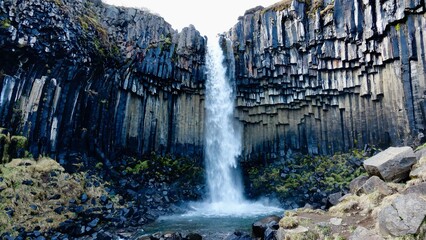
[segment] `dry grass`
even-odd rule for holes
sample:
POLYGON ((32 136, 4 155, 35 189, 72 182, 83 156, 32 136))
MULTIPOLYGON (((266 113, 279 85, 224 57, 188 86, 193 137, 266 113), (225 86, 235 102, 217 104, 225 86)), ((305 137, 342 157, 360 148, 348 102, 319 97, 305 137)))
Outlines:
POLYGON ((299 219, 297 217, 293 217, 287 216, 283 218, 279 221, 279 226, 282 228, 287 229, 291 229, 296 228, 299 224, 299 219))
MULTIPOLYGON (((65 173, 63 168, 54 160, 47 158, 43 158, 38 161, 31 159, 14 159, 9 163, 4 165, 0 165, 0 173, 4 179, 0 186, 4 186, 6 189, 0 192, 0 232, 6 231, 12 232, 14 227, 22 227, 29 231, 38 225, 42 231, 57 227, 62 222, 67 219, 76 217, 75 214, 66 210, 70 200, 74 199, 78 201, 82 193, 86 193, 89 198, 97 198, 106 193, 102 185, 98 187, 86 187, 87 178, 85 173, 71 174, 65 173), (58 214, 53 210, 63 205, 65 209, 62 214, 58 214), (13 217, 9 217, 6 213, 7 208, 12 208, 14 211, 13 217), (34 183, 31 185, 22 184, 24 180, 29 180, 34 183), (56 200, 54 195, 59 195, 56 200)), ((91 207, 88 202, 86 207, 91 207)))
POLYGON ((289 8, 292 2, 292 0, 282 0, 270 6, 269 6, 262 10, 262 13, 265 13, 267 11, 271 11, 269 10, 276 11, 281 11, 289 8))

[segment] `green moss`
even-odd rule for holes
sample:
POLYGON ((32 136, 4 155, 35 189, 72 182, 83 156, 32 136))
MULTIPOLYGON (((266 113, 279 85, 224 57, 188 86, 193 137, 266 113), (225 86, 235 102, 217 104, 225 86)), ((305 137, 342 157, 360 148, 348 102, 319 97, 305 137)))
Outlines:
POLYGON ((102 162, 98 162, 95 167, 95 168, 99 170, 100 169, 102 169, 104 165, 103 164, 102 162))
POLYGON ((0 134, 0 145, 3 152, 1 153, 2 159, 1 163, 6 163, 10 161, 9 149, 10 141, 10 135, 0 134))
POLYGON ((27 142, 28 144, 27 138, 23 136, 12 136, 11 139, 11 144, 12 144, 18 149, 25 149, 27 146, 27 142))
POLYGON ((327 225, 317 225, 316 228, 317 232, 319 232, 320 236, 323 238, 327 237, 331 235, 332 231, 331 227, 327 225))
POLYGON ((7 29, 8 28, 11 26, 11 21, 7 18, 2 20, 1 19, 0 24, 1 28, 7 29))
POLYGON ((426 143, 425 143, 421 145, 416 148, 415 151, 418 151, 422 149, 426 148, 426 143))
POLYGON ((401 27, 401 25, 399 22, 397 25, 396 23, 395 29, 396 31, 400 31, 401 27))
POLYGON ((125 169, 129 173, 135 174, 139 174, 145 171, 149 168, 149 164, 148 160, 144 160, 146 161, 140 161, 132 168, 129 167, 125 169))
POLYGON ((6 140, 8 138, 7 135, 3 134, 0 134, 0 141, 2 142, 6 140))
POLYGON ((246 170, 248 174, 250 192, 266 194, 276 193, 280 199, 284 199, 290 197, 296 193, 301 187, 308 188, 311 193, 315 192, 319 189, 329 194, 335 192, 347 189, 351 180, 363 174, 366 174, 362 166, 353 165, 347 160, 351 159, 360 159, 356 161, 361 161, 364 157, 358 150, 350 154, 337 154, 333 156, 319 156, 315 157, 309 156, 300 156, 284 164, 280 163, 276 163, 263 167, 258 164, 246 170))

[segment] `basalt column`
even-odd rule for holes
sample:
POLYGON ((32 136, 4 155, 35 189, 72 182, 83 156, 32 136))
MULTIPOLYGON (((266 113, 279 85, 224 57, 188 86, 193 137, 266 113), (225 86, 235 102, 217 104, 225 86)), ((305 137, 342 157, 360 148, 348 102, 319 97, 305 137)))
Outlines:
POLYGON ((13 133, 28 137, 32 154, 55 154, 69 150, 92 153, 103 159, 114 159, 124 154, 139 156, 152 153, 191 156, 201 156, 203 149, 205 39, 192 25, 177 33, 163 18, 145 11, 110 6, 94 0, 74 1, 69 0, 49 1, 0 1, 0 125, 13 133))
POLYGON ((417 140, 424 130, 424 105, 426 76, 426 22, 424 1, 406 0, 399 1, 387 0, 360 1, 356 0, 314 1, 308 4, 301 1, 282 1, 266 9, 260 7, 249 10, 228 33, 234 44, 236 70, 238 119, 244 123, 244 135, 245 157, 252 159, 284 159, 287 153, 298 150, 314 154, 329 154, 339 151, 346 151, 352 148, 362 148, 367 144, 382 146, 409 144, 417 140))

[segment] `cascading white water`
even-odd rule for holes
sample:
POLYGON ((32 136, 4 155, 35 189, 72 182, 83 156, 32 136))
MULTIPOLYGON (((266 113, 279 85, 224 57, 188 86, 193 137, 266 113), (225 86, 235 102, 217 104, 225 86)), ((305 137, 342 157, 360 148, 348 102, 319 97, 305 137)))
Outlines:
POLYGON ((206 57, 207 75, 205 109, 206 107, 205 132, 205 157, 208 189, 211 202, 227 204, 232 203, 240 203, 243 199, 242 186, 236 173, 237 164, 236 159, 241 151, 241 132, 236 121, 233 116, 234 107, 233 94, 233 90, 226 75, 226 68, 224 65, 224 56, 218 38, 208 42, 208 51, 206 57))
POLYGON ((208 49, 206 59, 207 74, 205 107, 206 111, 205 128, 205 155, 207 182, 209 193, 209 197, 206 202, 192 204, 193 211, 188 212, 183 216, 208 216, 212 217, 231 216, 247 217, 279 212, 282 210, 276 207, 268 206, 258 202, 250 202, 244 199, 243 194, 243 189, 239 173, 237 169, 237 157, 240 155, 242 146, 242 139, 241 127, 233 116, 234 106, 234 93, 226 72, 233 72, 233 68, 228 71, 224 63, 224 55, 218 38, 210 38, 208 42, 208 49))

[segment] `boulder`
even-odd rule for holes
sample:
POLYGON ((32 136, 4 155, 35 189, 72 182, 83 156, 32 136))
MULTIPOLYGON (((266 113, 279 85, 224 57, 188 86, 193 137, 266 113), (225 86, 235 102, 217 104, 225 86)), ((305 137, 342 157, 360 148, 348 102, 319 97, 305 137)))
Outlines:
POLYGON ((252 232, 255 238, 256 237, 264 237, 265 230, 267 229, 270 224, 270 223, 274 222, 276 223, 280 221, 280 219, 279 217, 275 215, 270 215, 272 216, 269 216, 259 220, 252 224, 252 232))
POLYGON ((202 236, 200 234, 196 233, 189 233, 186 237, 187 240, 202 240, 202 236))
POLYGON ((359 176, 351 181, 349 185, 350 192, 354 194, 357 194, 360 189, 361 189, 363 184, 369 179, 367 176, 359 176))
POLYGON ((391 147, 364 161, 364 167, 369 174, 373 176, 377 176, 381 178, 386 181, 398 182, 402 180, 407 178, 412 165, 416 163, 416 157, 412 148, 410 147, 391 147))
POLYGON ((407 187, 407 188, 401 193, 405 195, 409 194, 414 193, 422 195, 426 195, 426 182, 424 182, 419 184, 407 187))
POLYGON ((235 232, 233 233, 228 235, 224 240, 252 240, 251 236, 242 232, 235 232))
POLYGON ((293 239, 304 239, 308 240, 319 239, 319 235, 315 232, 307 228, 302 226, 298 226, 297 228, 291 229, 286 229, 280 228, 276 233, 276 240, 293 239))
POLYGON ((333 206, 337 205, 339 203, 339 199, 343 196, 343 193, 342 192, 339 192, 331 194, 328 196, 328 203, 329 203, 333 206))
POLYGON ((365 228, 361 226, 358 226, 349 238, 349 240, 358 240, 362 239, 375 240, 383 240, 383 238, 372 231, 365 228))
POLYGON ((271 229, 272 228, 268 228, 265 230, 264 237, 263 239, 266 240, 276 240, 276 237, 275 237, 277 230, 271 229))
POLYGON ((370 178, 363 184, 361 189, 360 190, 361 193, 369 194, 374 192, 378 192, 381 194, 386 196, 392 194, 392 190, 387 186, 385 182, 378 177, 377 176, 373 176, 370 178))
POLYGON ((420 195, 415 193, 411 193, 406 195, 402 195, 394 199, 391 205, 386 207, 379 212, 378 217, 378 223, 379 229, 381 234, 385 236, 391 236, 396 237, 403 236, 409 234, 413 234, 417 233, 426 215, 426 201, 420 197, 420 195))
POLYGON ((342 223, 343 219, 339 218, 331 218, 330 221, 331 224, 336 226, 340 226, 342 223))

